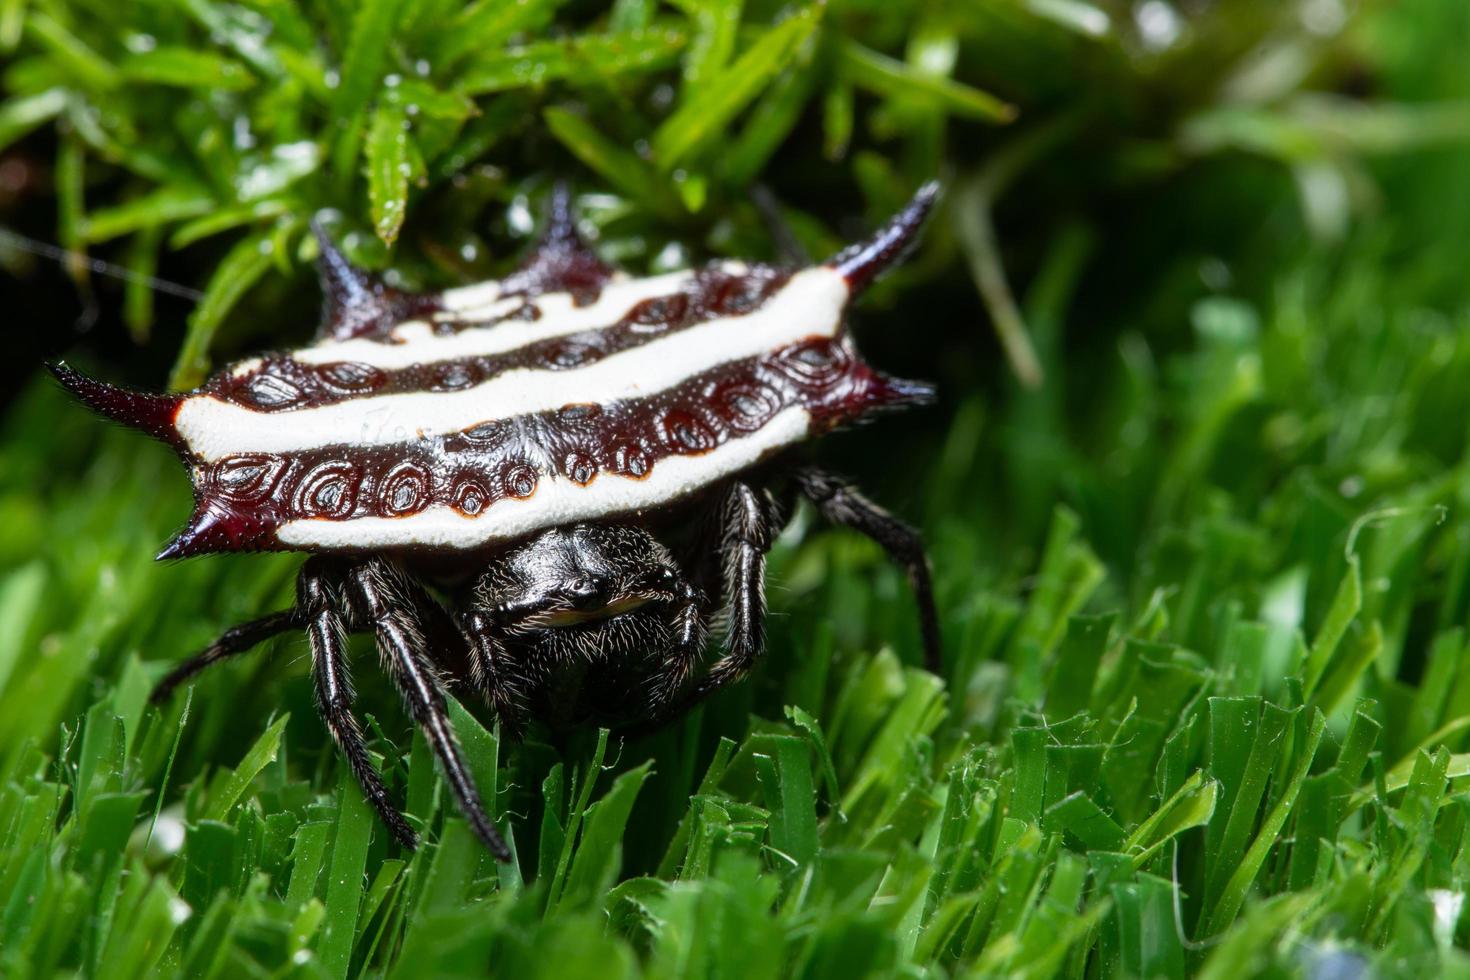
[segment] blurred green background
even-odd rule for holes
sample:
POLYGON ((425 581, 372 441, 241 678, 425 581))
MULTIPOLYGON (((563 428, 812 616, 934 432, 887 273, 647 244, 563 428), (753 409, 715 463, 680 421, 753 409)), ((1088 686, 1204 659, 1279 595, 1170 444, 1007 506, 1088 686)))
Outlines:
POLYGON ((1291 976, 1432 976, 1470 973, 1467 883, 1470 549, 1465 419, 1470 413, 1470 8, 1461 0, 1006 0, 768 3, 757 0, 475 0, 0 0, 0 302, 13 347, 0 376, 0 972, 16 976, 1291 976), (636 273, 780 252, 760 201, 817 257, 864 233, 936 176, 947 190, 921 248, 853 314, 859 344, 884 370, 939 383, 940 403, 831 438, 817 451, 928 535, 944 625, 944 677, 921 672, 909 595, 873 546, 799 515, 772 557, 770 656, 755 678, 660 736, 627 743, 600 734, 503 746, 479 705, 457 710, 459 730, 519 854, 512 868, 484 856, 440 790, 426 751, 361 647, 360 704, 388 779, 428 842, 406 855, 377 827, 316 719, 298 637, 216 671, 162 710, 145 706, 150 681, 229 625, 286 602, 298 557, 236 556, 159 567, 150 558, 188 513, 187 482, 168 450, 92 419, 41 376, 41 359, 62 356, 115 383, 187 386, 237 355, 310 337, 319 303, 306 222, 323 219, 355 260, 408 288, 432 289, 504 273, 529 243, 551 183, 570 180, 598 251, 636 273))

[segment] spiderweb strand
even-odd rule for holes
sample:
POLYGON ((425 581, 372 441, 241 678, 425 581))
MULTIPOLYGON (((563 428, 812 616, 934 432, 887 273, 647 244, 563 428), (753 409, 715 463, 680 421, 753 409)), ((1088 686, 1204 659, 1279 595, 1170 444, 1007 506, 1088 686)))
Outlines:
POLYGON ((94 273, 146 286, 156 291, 194 302, 200 301, 205 296, 203 292, 178 283, 142 274, 122 266, 95 258, 82 252, 76 252, 0 227, 0 243, 27 252, 65 264, 79 262, 94 273))

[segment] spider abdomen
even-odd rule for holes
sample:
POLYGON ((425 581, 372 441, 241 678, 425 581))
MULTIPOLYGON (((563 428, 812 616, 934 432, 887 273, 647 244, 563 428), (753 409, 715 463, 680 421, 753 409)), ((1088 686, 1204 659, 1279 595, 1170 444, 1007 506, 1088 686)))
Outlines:
POLYGON ((802 441, 877 410, 924 399, 929 387, 884 376, 863 361, 845 330, 844 311, 852 295, 912 234, 930 201, 923 195, 875 238, 825 263, 797 271, 737 262, 641 279, 626 278, 601 263, 562 220, 518 272, 505 279, 418 298, 399 293, 350 268, 323 238, 327 317, 317 343, 229 365, 193 393, 151 397, 119 391, 58 368, 59 377, 95 407, 124 422, 141 425, 175 445, 191 469, 197 506, 188 525, 162 552, 163 558, 233 550, 466 552, 485 549, 561 525, 633 515, 677 503, 802 441))

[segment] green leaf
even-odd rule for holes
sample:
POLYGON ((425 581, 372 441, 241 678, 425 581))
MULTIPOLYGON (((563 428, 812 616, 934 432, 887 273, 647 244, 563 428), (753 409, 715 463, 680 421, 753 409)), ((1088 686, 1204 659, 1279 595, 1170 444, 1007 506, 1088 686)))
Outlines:
POLYGON ((216 207, 215 199, 204 190, 183 186, 161 188, 112 208, 94 210, 87 216, 82 225, 82 235, 87 242, 100 242, 141 230, 155 228, 208 213, 216 207))
POLYGON ((1124 840, 1123 828, 1082 792, 1078 790, 1049 807, 1044 816, 1043 823, 1047 830, 1067 832, 1076 837, 1089 847, 1108 850, 1116 850, 1124 840))
POLYGON ((101 91, 116 87, 120 82, 119 74, 112 64, 62 23, 40 10, 31 10, 26 22, 30 35, 55 58, 70 76, 71 80, 82 86, 101 91))
POLYGON ((1250 746, 1239 777, 1226 800, 1225 822, 1215 839, 1211 855, 1212 872, 1206 893, 1206 902, 1211 904, 1219 894, 1227 878, 1237 870, 1251 832, 1257 822, 1257 815, 1281 748, 1281 742, 1295 713, 1266 702, 1258 716, 1247 718, 1250 746))
POLYGON ((345 120, 365 109, 377 90, 393 33, 398 21, 403 0, 363 0, 357 7, 352 23, 351 36, 341 58, 341 77, 332 99, 332 112, 337 119, 345 120))
POLYGON ((839 63, 844 78, 856 86, 890 98, 909 98, 933 104, 960 117, 995 123, 1011 122, 1016 116, 1016 108, 990 94, 952 80, 916 71, 912 66, 888 57, 849 40, 838 47, 839 63))
POLYGON ((1061 642, 1045 707, 1049 716, 1056 720, 1064 719, 1086 708, 1091 701, 1093 687, 1105 648, 1117 619, 1114 615, 1096 617, 1074 616, 1068 620, 1066 633, 1061 642))
POLYGON ((286 898, 288 907, 299 911, 313 901, 334 824, 323 821, 314 821, 300 825, 296 833, 291 858, 291 870, 286 898))
POLYGON ((682 210, 675 199, 668 193, 666 182, 645 162, 604 136, 588 121, 564 109, 549 107, 544 114, 547 125, 553 135, 579 159, 615 187, 656 213, 675 218, 682 210))
POLYGON ((61 88, 56 88, 26 96, 9 99, 0 105, 0 151, 4 149, 31 131, 56 117, 65 109, 68 99, 67 92, 61 88))
POLYGON ((1174 794, 1132 832, 1125 843, 1126 849, 1139 852, 1134 865, 1141 866, 1165 843, 1187 830, 1208 825, 1214 815, 1219 794, 1219 784, 1213 780, 1205 781, 1201 771, 1195 771, 1174 794))
POLYGON ((38 618, 48 577, 46 569, 40 561, 34 561, 10 572, 0 583, 0 620, 8 624, 7 629, 0 633, 0 691, 4 691, 8 681, 26 648, 25 642, 38 618))
POLYGON ((1347 557, 1348 567, 1326 616, 1313 641, 1304 674, 1304 692, 1309 695, 1314 692, 1344 635, 1361 609, 1362 603, 1362 589, 1359 557, 1354 554, 1347 557))
POLYGON ((553 81, 568 80, 581 84, 600 82, 627 75, 654 72, 673 65, 688 39, 683 30, 669 27, 655 27, 648 30, 614 34, 582 35, 556 40, 540 41, 481 56, 468 63, 458 85, 459 91, 468 94, 482 94, 526 87, 539 87, 553 81))
POLYGON ((264 200, 233 208, 215 210, 191 221, 184 222, 169 237, 169 246, 177 251, 203 239, 261 221, 280 217, 290 211, 290 202, 283 200, 264 200))
POLYGON ((583 829, 566 877, 566 885, 558 900, 558 906, 576 907, 596 902, 599 895, 613 884, 621 863, 623 835, 637 796, 652 767, 651 761, 620 775, 604 797, 586 809, 583 829))
POLYGON ((742 14, 743 0, 675 0, 677 4, 694 23, 693 34, 684 58, 683 81, 686 88, 692 91, 713 81, 727 64, 734 51, 742 14))
POLYGON ((565 0, 478 0, 465 6, 446 26, 436 42, 434 63, 448 66, 471 52, 492 50, 517 34, 532 31, 547 25, 565 0))
POLYGON ((810 752, 805 740, 795 736, 770 736, 761 742, 761 750, 754 757, 761 776, 767 806, 770 811, 769 831, 772 848, 799 867, 808 864, 817 854, 817 823, 815 807, 815 790, 812 782, 810 752), (763 754, 773 749, 774 755, 763 754))
POLYGON ((476 114, 477 110, 474 102, 459 92, 444 91, 421 79, 408 78, 399 80, 396 84, 384 90, 383 97, 401 106, 406 115, 431 119, 462 121, 476 114))
POLYGON ((796 62, 782 73, 759 100, 728 153, 723 156, 721 169, 726 181, 736 186, 743 186, 754 180, 798 122, 811 91, 818 81, 817 62, 813 59, 803 59, 799 50, 796 62))
POLYGON ((1286 822, 1309 771, 1326 725, 1326 720, 1322 712, 1314 712, 1304 742, 1298 752, 1296 765, 1289 780, 1266 817, 1262 822, 1250 847, 1235 868, 1208 917, 1207 935, 1217 935, 1234 920, 1245 900, 1247 892, 1276 843, 1277 836, 1286 822))
POLYGON ((170 386, 176 389, 192 388, 206 376, 209 363, 208 353, 215 333, 225 318, 242 297, 264 274, 271 265, 270 231, 252 233, 236 243, 217 267, 205 290, 205 294, 189 318, 188 328, 170 379, 170 386))
POLYGON ((244 67, 234 60, 210 51, 183 47, 166 46, 131 54, 120 63, 119 68, 125 80, 135 83, 147 83, 214 90, 237 91, 251 87, 256 80, 244 67))
POLYGON ((370 208, 375 232, 385 244, 392 245, 396 240, 406 214, 409 175, 410 170, 407 121, 401 107, 384 100, 374 113, 365 148, 367 164, 370 208))
POLYGON ((797 49, 809 37, 820 21, 824 7, 818 4, 804 8, 768 30, 731 65, 705 84, 695 87, 677 111, 656 130, 652 138, 654 158, 662 170, 668 172, 702 149, 721 132, 728 122, 751 102, 786 65, 797 49))

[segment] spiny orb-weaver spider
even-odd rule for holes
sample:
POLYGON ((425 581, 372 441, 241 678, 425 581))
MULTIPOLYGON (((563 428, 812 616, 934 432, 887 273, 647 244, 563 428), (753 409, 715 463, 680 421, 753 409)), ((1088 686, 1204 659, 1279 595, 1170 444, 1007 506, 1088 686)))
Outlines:
POLYGON ((228 365, 193 392, 158 395, 116 388, 53 364, 58 380, 95 411, 171 444, 190 470, 197 507, 160 559, 229 551, 294 550, 312 553, 299 573, 295 606, 235 627, 159 682, 156 700, 210 666, 288 630, 308 633, 319 713, 374 808, 403 847, 415 847, 416 833, 391 801, 353 714, 345 634, 372 631, 384 666, 423 731, 473 829, 498 859, 511 857, 469 773, 447 716, 444 687, 449 678, 480 694, 512 735, 532 716, 563 724, 592 718, 664 721, 748 673, 763 651, 765 555, 793 500, 805 496, 825 518, 874 538, 907 572, 918 602, 926 659, 938 664, 938 626, 926 557, 915 531, 824 470, 780 465, 782 450, 881 410, 928 401, 931 387, 882 375, 862 360, 844 326, 847 303, 910 246, 938 193, 931 183, 875 235, 803 270, 735 261, 635 279, 608 266, 580 239, 566 191, 552 194, 548 226, 530 256, 509 277, 431 295, 406 294, 351 266, 319 229, 325 314, 313 345, 228 365), (701 673, 710 617, 724 612, 725 652, 701 673))

